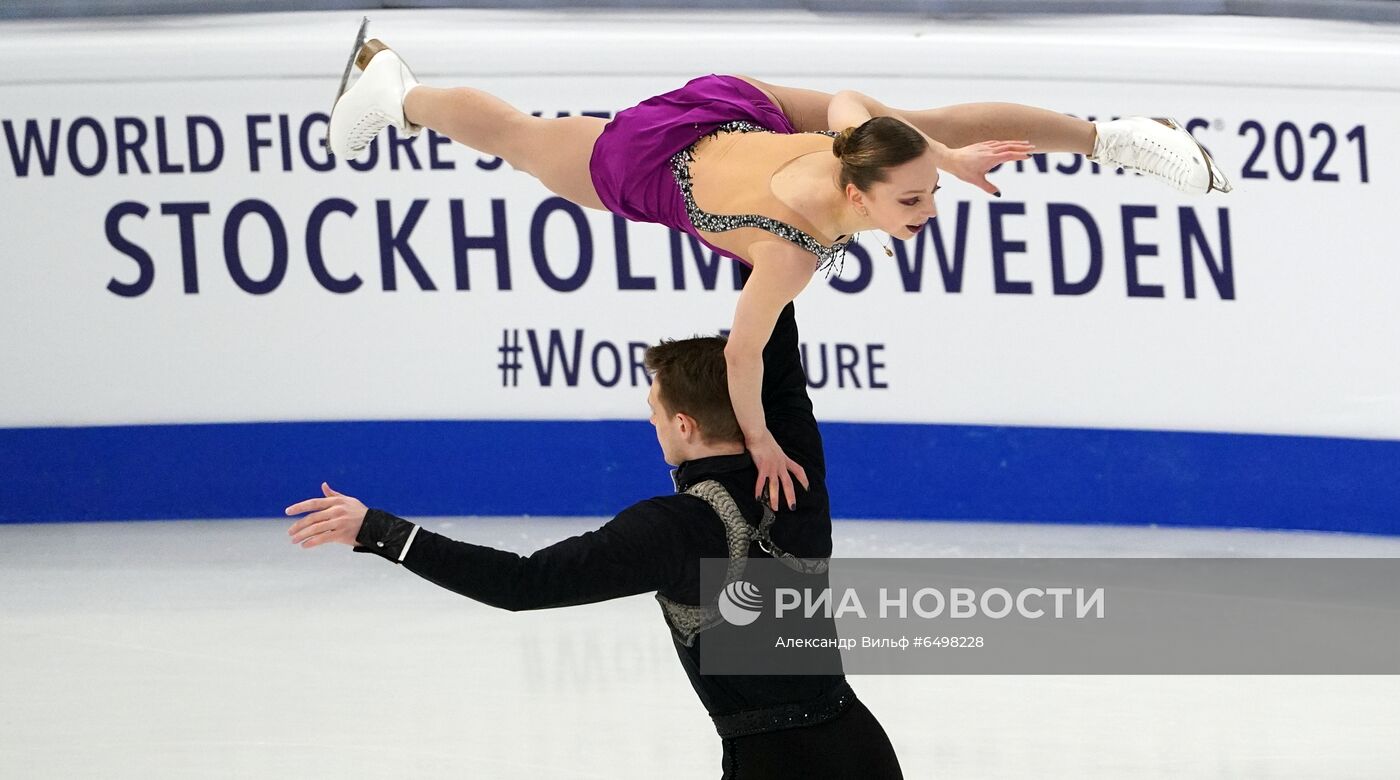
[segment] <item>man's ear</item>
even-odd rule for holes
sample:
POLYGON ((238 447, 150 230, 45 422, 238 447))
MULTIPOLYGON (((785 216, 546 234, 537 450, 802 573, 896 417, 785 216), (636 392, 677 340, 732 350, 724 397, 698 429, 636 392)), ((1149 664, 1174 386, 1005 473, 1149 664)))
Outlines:
POLYGON ((694 437, 698 437, 698 424, 694 418, 684 413, 677 413, 676 416, 680 424, 679 430, 682 436, 688 439, 694 437))

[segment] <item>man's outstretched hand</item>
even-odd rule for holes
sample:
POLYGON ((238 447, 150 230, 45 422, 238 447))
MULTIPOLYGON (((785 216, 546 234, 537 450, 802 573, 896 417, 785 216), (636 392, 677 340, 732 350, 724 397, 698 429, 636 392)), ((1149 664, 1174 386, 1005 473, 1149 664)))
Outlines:
POLYGON ((325 497, 305 500, 286 508, 285 512, 289 517, 310 512, 287 529, 292 542, 308 548, 331 542, 354 545, 367 511, 366 506, 357 499, 334 491, 327 483, 323 482, 321 487, 325 497))

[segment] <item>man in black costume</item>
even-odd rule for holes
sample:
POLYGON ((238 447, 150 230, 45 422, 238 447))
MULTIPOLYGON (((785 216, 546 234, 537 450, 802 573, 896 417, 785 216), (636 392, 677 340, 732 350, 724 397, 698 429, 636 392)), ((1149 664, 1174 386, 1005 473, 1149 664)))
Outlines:
POLYGON ((288 529, 293 542, 307 548, 334 541, 383 557, 440 586, 483 603, 513 611, 577 605, 654 591, 660 601, 679 659, 724 743, 724 778, 901 778, 893 748, 878 722, 852 692, 843 675, 701 675, 699 661, 706 629, 717 625, 716 592, 700 594, 701 558, 786 558, 791 566, 818 564, 820 573, 831 553, 831 523, 823 448, 800 358, 793 307, 790 303, 778 320, 764 354, 763 402, 768 427, 785 453, 804 466, 808 484, 796 492, 795 506, 776 515, 752 495, 757 476, 728 396, 723 339, 715 337, 666 342, 648 349, 645 362, 653 377, 648 400, 661 449, 673 472, 677 493, 636 502, 600 528, 546 547, 527 557, 447 538, 322 486, 325 496, 288 506, 287 515, 310 513, 288 529))

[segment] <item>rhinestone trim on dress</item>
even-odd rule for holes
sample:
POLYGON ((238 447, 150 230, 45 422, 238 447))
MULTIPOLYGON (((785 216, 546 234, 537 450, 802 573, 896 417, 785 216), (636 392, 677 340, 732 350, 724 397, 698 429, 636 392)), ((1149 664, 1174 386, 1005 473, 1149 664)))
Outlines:
MULTIPOLYGON (((690 174, 690 165, 694 160, 694 148, 703 140, 722 133, 737 132, 773 132, 766 128, 744 120, 737 120, 723 124, 696 140, 694 144, 671 157, 672 172, 680 188, 689 218, 696 229, 704 232, 719 233, 746 227, 762 229, 790 242, 815 255, 817 259, 814 270, 830 269, 843 258, 852 238, 827 247, 805 232, 784 222, 757 214, 719 215, 703 211, 696 205, 692 191, 693 183, 690 174)), ((836 133, 828 131, 818 131, 824 135, 835 137, 836 133)))

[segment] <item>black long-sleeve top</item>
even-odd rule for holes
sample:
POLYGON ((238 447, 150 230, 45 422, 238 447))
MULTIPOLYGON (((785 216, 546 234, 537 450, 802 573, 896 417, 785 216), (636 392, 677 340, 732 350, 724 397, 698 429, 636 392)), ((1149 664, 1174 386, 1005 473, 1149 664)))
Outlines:
MULTIPOLYGON (((689 486, 712 478, 725 486, 752 526, 761 520, 762 507, 752 496, 758 474, 748 453, 698 459, 681 464, 673 474, 678 493, 638 501, 598 529, 559 542, 527 556, 454 540, 425 530, 381 510, 370 509, 357 539, 357 551, 376 553, 445 588, 487 604, 514 611, 578 605, 653 591, 682 604, 700 604, 700 559, 729 557, 724 524, 704 500, 682 492, 689 486)), ((770 533, 775 545, 800 558, 825 558, 831 554, 831 524, 822 445, 801 365, 793 306, 789 304, 780 316, 764 352, 763 401, 768 427, 783 450, 805 468, 811 487, 798 490, 796 511, 783 507, 770 533)), ((720 676, 699 674, 699 659, 704 633, 689 647, 673 639, 678 655, 698 695, 712 716, 813 700, 839 683, 841 676, 720 676)), ((758 558, 766 555, 755 544, 749 553, 758 558)))

